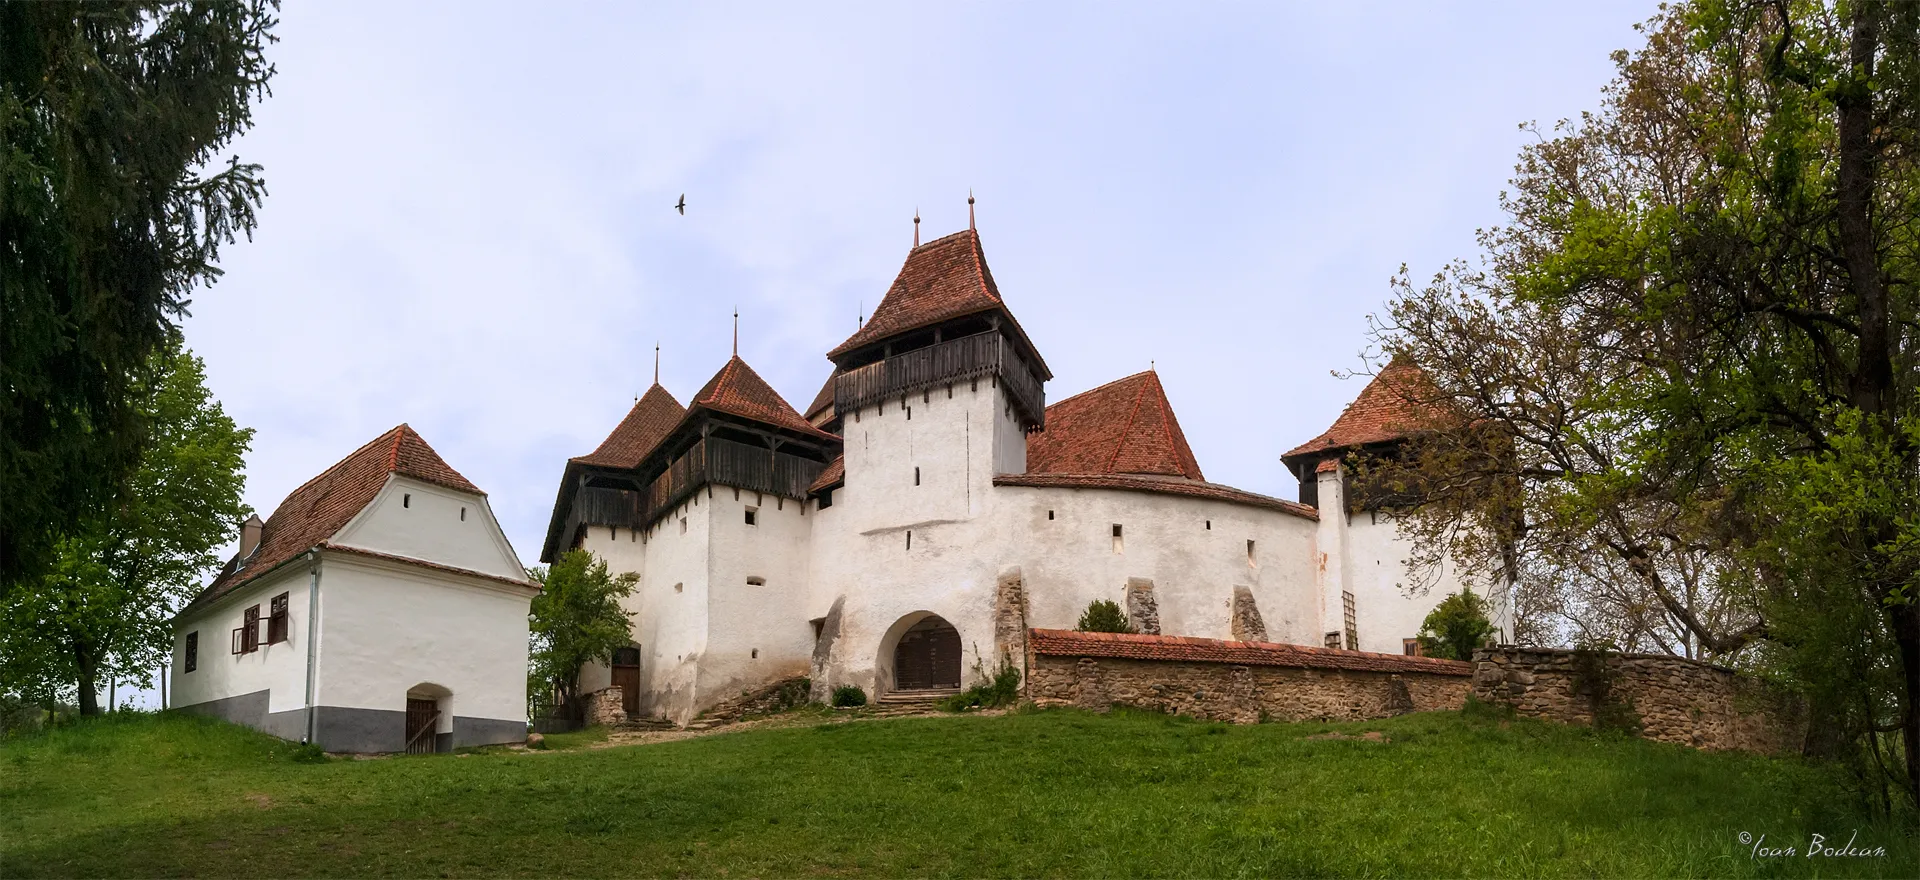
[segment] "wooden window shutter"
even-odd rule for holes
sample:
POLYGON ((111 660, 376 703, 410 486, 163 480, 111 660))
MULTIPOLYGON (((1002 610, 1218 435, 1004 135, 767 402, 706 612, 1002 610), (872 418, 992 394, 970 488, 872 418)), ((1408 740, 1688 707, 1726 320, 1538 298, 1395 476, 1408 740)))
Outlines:
POLYGON ((256 604, 246 608, 241 636, 242 644, 242 653, 250 653, 258 650, 260 635, 259 629, 260 615, 260 606, 256 604))
POLYGON ((184 672, 195 672, 197 664, 198 632, 187 633, 184 649, 184 672))
POLYGON ((289 614, 288 609, 289 593, 282 593, 271 600, 269 616, 267 643, 272 644, 289 641, 289 614))

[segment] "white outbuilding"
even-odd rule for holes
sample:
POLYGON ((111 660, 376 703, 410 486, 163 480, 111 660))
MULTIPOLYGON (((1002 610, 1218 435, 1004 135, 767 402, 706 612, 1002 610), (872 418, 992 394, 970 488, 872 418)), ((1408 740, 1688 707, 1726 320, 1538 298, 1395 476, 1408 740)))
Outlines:
POLYGON ((263 524, 256 516, 243 525, 238 551, 209 586, 177 615, 170 675, 176 708, 224 718, 335 752, 424 752, 523 740, 527 731, 526 694, 529 604, 538 593, 490 510, 487 495, 452 468, 409 426, 402 424, 368 443, 292 492, 263 524))

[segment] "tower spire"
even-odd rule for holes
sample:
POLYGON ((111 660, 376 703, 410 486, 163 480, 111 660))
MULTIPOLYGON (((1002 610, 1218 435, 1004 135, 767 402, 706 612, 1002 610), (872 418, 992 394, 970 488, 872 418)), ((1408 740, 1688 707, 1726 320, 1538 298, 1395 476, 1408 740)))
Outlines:
POLYGON ((733 329, 733 355, 737 358, 738 352, 739 313, 736 305, 733 315, 734 322, 733 329))
POLYGON ((969 231, 976 231, 975 214, 974 209, 975 199, 972 191, 970 187, 967 201, 969 208, 969 231))
POLYGON ((659 385, 660 355, 661 348, 660 343, 656 340, 655 355, 656 353, 654 368, 654 384, 659 385))
POLYGON ((916 207, 916 211, 913 219, 914 229, 914 237, 913 246, 917 248, 920 244, 920 227, 921 219, 916 207))

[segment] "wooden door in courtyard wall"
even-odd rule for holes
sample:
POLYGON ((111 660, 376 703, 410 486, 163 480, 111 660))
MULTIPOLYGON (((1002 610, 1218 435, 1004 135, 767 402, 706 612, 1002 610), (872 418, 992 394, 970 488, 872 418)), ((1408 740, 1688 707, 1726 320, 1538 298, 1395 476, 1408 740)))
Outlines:
POLYGON ((930 616, 915 625, 902 635, 894 656, 895 690, 917 690, 959 687, 961 678, 961 641, 957 630, 940 617, 930 616))
POLYGON ((629 647, 615 650, 611 667, 611 684, 622 688, 623 710, 630 716, 637 715, 639 710, 640 672, 639 648, 629 647))

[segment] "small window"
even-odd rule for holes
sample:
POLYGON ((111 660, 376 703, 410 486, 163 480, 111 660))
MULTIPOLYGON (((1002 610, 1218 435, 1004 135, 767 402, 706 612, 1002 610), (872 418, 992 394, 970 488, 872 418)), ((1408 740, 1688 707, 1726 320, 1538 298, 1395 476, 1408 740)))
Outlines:
POLYGON ((1111 527, 1112 550, 1115 554, 1119 554, 1123 552, 1123 525, 1115 523, 1111 527))
POLYGON ((1055 518, 1055 510, 1047 510, 1047 519, 1052 522, 1055 518))
POLYGON ((751 659, 758 659, 758 648, 751 649, 751 659))
POLYGON ((1255 556, 1256 548, 1256 542, 1250 538, 1246 543, 1246 549, 1247 563, 1251 568, 1256 566, 1255 556))
POLYGON ((905 406, 906 419, 911 421, 912 417, 912 410, 911 406, 905 406))
POLYGON ((914 485, 917 486, 921 485, 921 475, 919 467, 914 467, 914 485))
POLYGON ((410 493, 403 493, 403 508, 410 508, 410 493))
POLYGON ((819 500, 819 509, 823 510, 833 506, 833 491, 830 489, 821 493, 819 500))
POLYGON ((685 516, 679 519, 680 534, 686 534, 688 531, 688 520, 685 516))
POLYGON ((751 576, 746 579, 746 583, 750 586, 764 586, 766 582, 765 577, 751 576))
POLYGON ((910 530, 906 532, 906 549, 911 551, 912 541, 912 533, 910 530))
POLYGON ((462 506, 459 511, 459 518, 463 523, 466 519, 466 508, 462 506))
POLYGON ((270 607, 267 640, 268 645, 289 641, 289 614, 288 609, 289 593, 282 593, 271 600, 270 607))
POLYGON ((1403 650, 1405 655, 1410 656, 1425 656, 1422 652, 1421 643, 1418 638, 1405 638, 1403 641, 1403 650))
POLYGON ((753 507, 746 507, 744 515, 744 521, 745 525, 752 526, 757 525, 757 508, 753 507))
POLYGON ((1205 521, 1205 530, 1211 530, 1211 523, 1210 519, 1205 521))
POLYGON ((1341 648, 1341 633, 1337 632, 1327 632, 1324 637, 1324 647, 1331 649, 1337 649, 1341 648))
POLYGON ((677 594, 683 592, 684 584, 682 583, 676 583, 674 586, 674 590, 677 594))
POLYGON ((185 673, 190 673, 196 671, 197 667, 198 641, 198 631, 187 633, 185 638, 183 664, 185 673))

